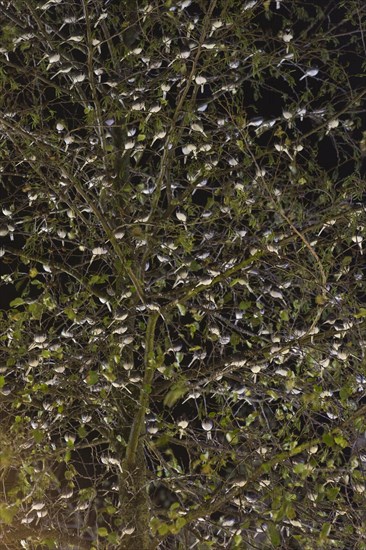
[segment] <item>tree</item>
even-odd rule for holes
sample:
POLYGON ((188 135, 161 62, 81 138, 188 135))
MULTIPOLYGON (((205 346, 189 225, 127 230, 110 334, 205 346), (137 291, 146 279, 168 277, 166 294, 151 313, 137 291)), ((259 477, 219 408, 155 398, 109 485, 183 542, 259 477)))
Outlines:
POLYGON ((2 548, 112 549, 193 548, 365 548, 365 381, 364 182, 362 175, 365 51, 363 31, 366 7, 360 2, 226 1, 58 1, 15 0, 1 4, 1 227, 2 286, 0 390, 2 499, 0 505, 2 548))

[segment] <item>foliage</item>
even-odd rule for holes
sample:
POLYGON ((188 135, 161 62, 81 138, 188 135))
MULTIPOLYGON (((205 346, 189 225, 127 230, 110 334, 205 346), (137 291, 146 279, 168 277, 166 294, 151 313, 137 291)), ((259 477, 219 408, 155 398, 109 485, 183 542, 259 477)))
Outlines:
POLYGON ((366 9, 361 2, 223 1, 47 0, 0 1, 0 138, 2 298, 0 388, 2 491, 0 513, 3 548, 203 548, 365 548, 365 540, 365 357, 365 191, 362 177, 365 53, 363 30, 366 9))

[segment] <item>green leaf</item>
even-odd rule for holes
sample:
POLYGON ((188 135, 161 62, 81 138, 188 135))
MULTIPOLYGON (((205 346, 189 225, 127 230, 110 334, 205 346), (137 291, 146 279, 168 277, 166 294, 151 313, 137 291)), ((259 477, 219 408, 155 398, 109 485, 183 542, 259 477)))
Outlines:
POLYGON ((16 509, 15 507, 10 508, 10 506, 4 504, 0 504, 0 523, 2 522, 6 524, 6 525, 10 525, 12 522, 17 510, 16 509))
POLYGON ((90 371, 89 371, 87 376, 86 379, 88 385, 90 386, 95 385, 98 381, 99 376, 98 371, 92 370, 90 371))
POLYGON ((177 303, 177 307, 179 311, 179 312, 183 317, 186 313, 186 308, 183 304, 177 303))
POLYGON ((328 433, 324 434, 323 433, 322 440, 328 447, 333 447, 334 445, 334 439, 332 435, 328 433))
POLYGON ((77 429, 79 437, 82 439, 87 435, 87 431, 85 427, 85 426, 81 425, 83 426, 79 426, 78 431, 77 429))
POLYGON ((108 531, 105 527, 102 527, 98 528, 98 535, 102 537, 107 537, 108 535, 108 531))
POLYGON ((241 337, 236 333, 232 333, 230 337, 230 342, 233 347, 236 347, 241 341, 241 337))
POLYGON ((165 405, 170 408, 174 406, 174 405, 179 399, 185 395, 187 391, 187 387, 186 382, 179 382, 175 384, 174 384, 167 394, 164 399, 164 405, 165 405))
POLYGON ((239 278, 235 278, 230 282, 229 286, 232 287, 238 284, 241 285, 245 285, 247 281, 245 279, 238 277, 239 278))
POLYGON ((331 530, 331 524, 328 522, 324 522, 320 534, 320 540, 323 541, 327 539, 329 534, 331 530))
POLYGON ((17 298, 16 298, 10 302, 10 307, 17 307, 24 304, 25 303, 23 299, 19 297, 17 298))
POLYGON ((268 536, 269 536, 271 542, 274 547, 278 547, 281 543, 281 538, 280 533, 277 527, 274 523, 269 523, 267 527, 268 536))
POLYGON ((354 393, 352 388, 348 386, 343 386, 340 390, 339 394, 342 401, 347 401, 348 398, 354 393))
POLYGON ((243 311, 244 311, 252 307, 253 305, 254 304, 250 301, 241 301, 239 305, 239 309, 243 311))
POLYGON ((360 308, 359 312, 356 314, 354 314, 354 317, 357 318, 361 318, 366 317, 366 308, 360 308))
POLYGON ((340 491, 340 488, 338 487, 327 487, 326 494, 327 494, 327 498, 331 501, 335 501, 340 491))
POLYGON ((69 320, 74 321, 76 318, 76 314, 72 307, 66 307, 64 311, 67 316, 69 320))
POLYGON ((56 302, 53 300, 51 296, 45 296, 43 299, 43 303, 48 310, 54 310, 57 306, 56 302))
POLYGON ((287 504, 285 512, 286 513, 286 517, 291 520, 291 519, 295 519, 296 515, 296 513, 295 509, 291 503, 287 504))
POLYGON ((41 319, 44 309, 42 304, 38 302, 34 303, 33 303, 28 306, 28 310, 31 314, 34 319, 39 320, 41 319))
POLYGON ((161 535, 165 535, 169 533, 170 533, 170 527, 169 525, 165 523, 161 523, 158 528, 158 533, 161 535))
POLYGON ((289 315, 287 310, 283 310, 280 312, 280 316, 281 320, 285 321, 285 322, 289 321, 289 315))
POLYGON ((57 549, 57 545, 55 539, 50 537, 48 538, 43 540, 43 542, 47 547, 49 550, 53 550, 57 549))
POLYGON ((101 284, 106 282, 107 280, 108 282, 108 275, 101 275, 97 274, 90 277, 89 281, 89 285, 92 286, 97 284, 101 284))
POLYGON ((180 530, 181 529, 185 526, 187 522, 185 518, 183 517, 178 517, 175 522, 175 525, 176 529, 180 530))
POLYGON ((341 435, 335 435, 334 438, 335 443, 341 447, 341 448, 345 448, 348 447, 348 441, 341 435))
POLYGON ((43 439, 44 435, 42 431, 38 429, 34 429, 33 431, 32 429, 32 435, 36 443, 40 443, 43 439))
POLYGON ((236 535, 234 535, 233 540, 234 546, 233 548, 238 550, 243 548, 242 542, 243 544, 243 539, 241 535, 239 534, 236 535))
POLYGON ((345 266, 350 265, 350 264, 352 261, 352 256, 345 256, 342 260, 341 264, 343 265, 341 266, 345 266))
POLYGON ((108 534, 108 542, 111 544, 116 545, 118 542, 119 536, 118 538, 118 533, 114 532, 112 532, 108 534))
POLYGON ((295 464, 293 468, 294 473, 299 474, 305 473, 303 472, 306 471, 306 466, 305 464, 300 462, 300 463, 295 464))

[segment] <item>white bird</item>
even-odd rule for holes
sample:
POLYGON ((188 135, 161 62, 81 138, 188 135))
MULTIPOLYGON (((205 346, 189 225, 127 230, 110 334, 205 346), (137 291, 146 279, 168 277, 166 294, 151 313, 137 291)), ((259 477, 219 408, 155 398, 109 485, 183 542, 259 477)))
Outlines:
POLYGON ((316 68, 312 68, 308 70, 307 70, 304 75, 300 78, 300 81, 309 76, 311 77, 315 77, 318 73, 319 71, 320 70, 316 68))
POLYGON ((251 119, 247 125, 248 127, 250 126, 259 127, 264 121, 263 117, 256 117, 252 119, 251 119))
POLYGON ((191 129, 196 132, 202 133, 206 138, 207 136, 203 129, 203 125, 201 123, 193 122, 191 125, 191 129))

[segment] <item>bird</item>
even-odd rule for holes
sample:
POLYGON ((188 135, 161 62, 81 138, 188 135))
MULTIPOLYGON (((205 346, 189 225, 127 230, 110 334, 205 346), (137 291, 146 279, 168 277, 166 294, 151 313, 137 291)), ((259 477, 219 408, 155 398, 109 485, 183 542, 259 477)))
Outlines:
POLYGON ((308 69, 300 79, 300 81, 309 76, 311 77, 315 77, 318 74, 319 70, 317 67, 313 67, 313 68, 308 69))

